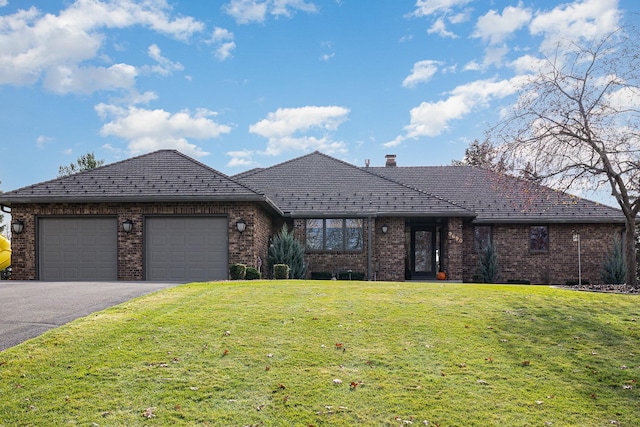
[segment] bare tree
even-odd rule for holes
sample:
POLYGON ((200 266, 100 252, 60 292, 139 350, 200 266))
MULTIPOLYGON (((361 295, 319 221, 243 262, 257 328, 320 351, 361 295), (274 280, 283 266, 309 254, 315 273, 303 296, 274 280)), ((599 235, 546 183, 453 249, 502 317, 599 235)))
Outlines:
POLYGON ((540 67, 527 81, 516 104, 510 114, 489 132, 492 138, 501 140, 504 163, 513 166, 514 170, 533 176, 538 180, 566 190, 585 189, 610 192, 617 201, 626 219, 625 256, 627 263, 626 284, 637 288, 635 240, 636 220, 640 206, 640 39, 636 25, 621 28, 600 38, 597 42, 574 41, 558 44, 554 54, 540 63, 540 67))

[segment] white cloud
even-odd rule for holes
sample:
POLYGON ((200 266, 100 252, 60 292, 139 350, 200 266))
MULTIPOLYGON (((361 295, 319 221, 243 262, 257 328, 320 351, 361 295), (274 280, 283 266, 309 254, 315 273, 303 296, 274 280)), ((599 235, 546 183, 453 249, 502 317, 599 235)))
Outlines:
POLYGON ((402 84, 403 87, 414 87, 421 83, 429 81, 438 70, 438 66, 441 65, 441 62, 432 60, 424 60, 415 63, 412 70, 411 74, 405 78, 402 84))
POLYGON ((583 0, 585 1, 559 5, 550 11, 537 13, 529 26, 530 32, 534 35, 542 35, 544 39, 540 49, 545 52, 555 49, 559 42, 570 40, 577 43, 583 40, 597 40, 618 28, 621 13, 618 9, 618 0, 583 0))
POLYGON ((343 107, 333 106, 322 107, 318 106, 307 106, 298 108, 284 108, 268 114, 267 118, 260 121, 250 126, 249 132, 268 138, 268 144, 265 154, 272 155, 277 155, 285 151, 303 151, 311 149, 316 149, 328 152, 345 152, 345 143, 331 140, 328 133, 337 129, 347 118, 349 109, 343 107), (300 133, 320 132, 321 136, 299 135, 300 133))
POLYGON ((42 135, 41 135, 37 137, 36 141, 36 145, 38 149, 43 149, 48 142, 56 141, 55 140, 55 138, 49 137, 42 135))
POLYGON ((110 2, 78 0, 57 15, 43 13, 34 7, 0 17, 0 84, 31 85, 44 78, 46 87, 60 93, 76 92, 87 93, 97 90, 131 87, 136 74, 134 67, 126 64, 114 64, 110 66, 97 66, 88 62, 96 59, 105 60, 99 53, 106 38, 99 30, 143 26, 153 31, 163 33, 180 40, 186 40, 194 33, 203 29, 203 24, 189 17, 172 19, 169 15, 170 9, 165 0, 152 0, 141 2, 130 0, 114 0, 110 2), (123 79, 123 83, 117 83, 118 78, 123 79))
POLYGON ((108 104, 99 104, 95 108, 99 116, 104 120, 111 120, 102 126, 100 133, 104 136, 114 136, 128 140, 128 149, 131 154, 138 154, 164 148, 178 149, 188 155, 199 157, 209 154, 198 146, 190 142, 189 139, 204 140, 211 139, 230 132, 231 128, 229 126, 217 123, 211 119, 218 114, 205 108, 192 112, 186 110, 173 114, 161 109, 151 110, 134 107, 124 108, 108 104))
POLYGON ((223 61, 232 57, 232 51, 235 49, 236 45, 234 41, 234 34, 228 30, 220 27, 215 27, 213 33, 212 37, 209 43, 215 45, 215 56, 218 60, 223 61))
POLYGON ((132 89, 135 84, 135 79, 138 73, 135 67, 127 64, 115 64, 110 67, 79 67, 75 65, 66 66, 60 65, 50 68, 46 74, 43 85, 46 89, 56 93, 63 94, 69 93, 90 94, 96 91, 105 90, 132 89))
POLYGON ((291 9, 298 10, 310 13, 314 13, 317 11, 316 7, 313 3, 302 0, 273 0, 273 7, 271 11, 272 15, 278 16, 282 15, 288 17, 292 15, 291 9))
POLYGON ((232 0, 223 6, 223 11, 234 18, 238 24, 256 23, 260 23, 265 21, 267 14, 273 15, 277 17, 281 16, 290 17, 298 10, 311 13, 318 11, 313 3, 302 0, 232 0))
POLYGON ((0 0, 0 7, 3 7, 8 5, 8 0, 0 0))
POLYGON ((473 0, 417 0, 415 5, 416 9, 412 14, 419 17, 424 16, 428 16, 438 12, 443 13, 451 11, 454 7, 458 7, 463 6, 472 1, 473 0))
POLYGON ((147 68, 153 73, 159 74, 163 76, 167 76, 171 74, 175 71, 181 71, 185 68, 178 62, 173 62, 163 56, 160 49, 156 44, 152 44, 148 49, 148 53, 149 57, 155 60, 158 64, 147 68))
POLYGON ((498 81, 490 80, 480 80, 456 87, 446 99, 435 102, 424 102, 410 111, 410 124, 405 127, 405 134, 383 145, 389 147, 396 146, 408 139, 416 139, 422 137, 435 137, 447 130, 451 121, 463 118, 479 107, 486 108, 491 100, 502 98, 516 93, 524 81, 524 76, 518 76, 511 79, 498 81))
POLYGON ((255 152, 251 150, 242 150, 240 151, 230 151, 225 154, 232 158, 227 164, 228 167, 246 167, 251 166, 257 164, 252 158, 255 152))
POLYGON ((491 45, 503 43, 510 35, 524 26, 531 20, 532 14, 530 10, 521 6, 516 7, 510 6, 503 9, 502 15, 493 10, 491 10, 478 19, 473 37, 480 38, 491 45))
POLYGON ((453 38, 458 38, 454 33, 447 30, 446 25, 443 18, 438 18, 427 31, 428 34, 437 34, 442 37, 453 38))

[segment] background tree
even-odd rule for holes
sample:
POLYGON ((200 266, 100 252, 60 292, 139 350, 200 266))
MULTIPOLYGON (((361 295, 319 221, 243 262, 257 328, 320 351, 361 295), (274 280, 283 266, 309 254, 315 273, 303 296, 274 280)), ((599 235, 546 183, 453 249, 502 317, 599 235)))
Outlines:
POLYGON ((627 26, 605 35, 595 42, 582 40, 559 43, 553 54, 539 63, 539 68, 527 81, 516 104, 510 114, 489 132, 492 139, 502 141, 500 148, 503 163, 510 165, 514 172, 525 173, 542 183, 566 190, 604 190, 615 198, 626 218, 626 230, 624 242, 624 251, 627 262, 626 282, 628 286, 637 287, 635 242, 636 220, 640 206, 640 92, 638 83, 640 79, 640 38, 636 26, 627 26))
POLYGON ((76 163, 72 163, 68 166, 60 166, 59 168, 58 177, 66 176, 80 172, 96 168, 104 164, 104 160, 97 160, 93 152, 80 156, 77 160, 76 163))
POLYGON ((487 140, 480 142, 476 139, 465 149, 465 154, 463 160, 453 160, 451 165, 458 166, 473 166, 500 172, 504 171, 506 169, 504 165, 497 149, 487 140))

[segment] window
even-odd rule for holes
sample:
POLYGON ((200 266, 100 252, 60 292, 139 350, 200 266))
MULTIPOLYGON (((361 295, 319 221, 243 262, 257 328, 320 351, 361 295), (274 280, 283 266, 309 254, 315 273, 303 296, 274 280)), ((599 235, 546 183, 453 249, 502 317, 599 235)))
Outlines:
POLYGON ((548 226, 532 226, 530 229, 530 250, 538 252, 548 252, 549 248, 549 241, 548 226))
POLYGON ((476 251, 486 251, 491 243, 491 226, 475 226, 474 229, 474 246, 476 251))
POLYGON ((306 247, 308 250, 345 251, 355 251, 363 249, 363 219, 306 219, 306 247))

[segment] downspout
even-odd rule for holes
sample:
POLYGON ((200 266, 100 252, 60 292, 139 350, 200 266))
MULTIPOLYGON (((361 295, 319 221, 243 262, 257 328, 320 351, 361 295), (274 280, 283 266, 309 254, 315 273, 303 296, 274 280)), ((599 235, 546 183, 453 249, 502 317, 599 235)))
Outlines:
POLYGON ((373 268, 372 255, 373 246, 372 241, 372 221, 373 217, 369 216, 368 219, 368 281, 372 281, 372 272, 373 268))

